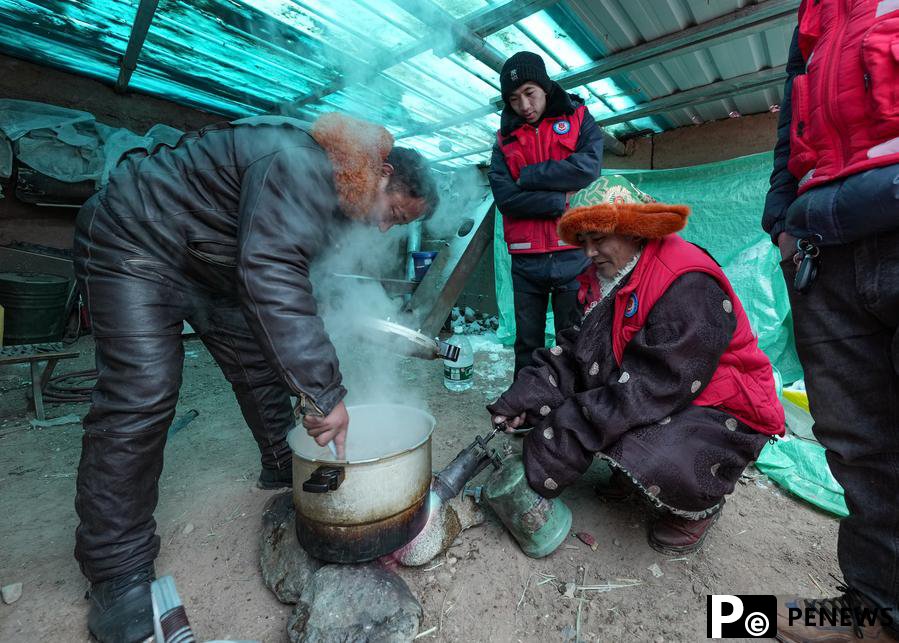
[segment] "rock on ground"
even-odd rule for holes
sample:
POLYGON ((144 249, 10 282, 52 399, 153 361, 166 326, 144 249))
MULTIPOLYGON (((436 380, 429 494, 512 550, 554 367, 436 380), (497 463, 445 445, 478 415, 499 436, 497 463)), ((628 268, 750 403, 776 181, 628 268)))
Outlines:
POLYGON ((262 575, 264 583, 276 596, 283 603, 293 604, 297 603, 304 588, 314 573, 321 567, 322 563, 308 554, 300 545, 295 534, 295 511, 292 501, 292 492, 289 491, 272 497, 267 503, 262 516, 262 530, 260 546, 260 555, 262 575))
POLYGON ((484 523, 485 517, 480 507, 469 497, 456 497, 436 509, 432 509, 432 514, 423 530, 415 539, 392 555, 394 559, 404 566, 413 567, 423 566, 439 555, 447 551, 462 531, 470 527, 484 523))
POLYGON ((469 496, 457 496, 449 501, 450 506, 456 514, 460 523, 461 529, 465 530, 471 527, 480 525, 484 523, 486 518, 481 505, 477 503, 469 496))
POLYGON ((437 507, 432 507, 428 521, 420 533, 409 543, 392 554, 393 558, 401 564, 408 567, 416 567, 424 565, 449 548, 462 530, 459 519, 455 511, 446 502, 437 507))
POLYGON ((317 571, 305 587, 288 624, 288 635, 291 643, 337 643, 375 641, 388 643, 412 640, 418 632, 422 616, 422 607, 399 576, 374 564, 363 565, 326 565, 317 571))
POLYGON ((0 594, 4 603, 11 604, 17 601, 22 595, 23 583, 14 583, 9 585, 3 586, 0 590, 0 594))

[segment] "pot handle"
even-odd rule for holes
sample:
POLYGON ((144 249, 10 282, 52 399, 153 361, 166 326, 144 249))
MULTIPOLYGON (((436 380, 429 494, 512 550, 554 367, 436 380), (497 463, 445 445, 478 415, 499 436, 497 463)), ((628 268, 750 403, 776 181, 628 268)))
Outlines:
POLYGON ((340 486, 345 477, 345 471, 343 467, 335 466, 321 466, 315 470, 302 486, 303 491, 311 493, 324 493, 335 490, 340 486))

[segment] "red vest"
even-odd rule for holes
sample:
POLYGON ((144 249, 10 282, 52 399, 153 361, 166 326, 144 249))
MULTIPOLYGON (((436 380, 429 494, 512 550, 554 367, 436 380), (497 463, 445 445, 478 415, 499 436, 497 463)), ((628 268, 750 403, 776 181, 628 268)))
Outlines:
POLYGON ((893 0, 803 0, 799 10, 799 45, 807 65, 806 73, 793 78, 791 100, 791 142, 788 169, 799 181, 799 194, 817 185, 873 168, 899 163, 899 4, 893 0))
MULTIPOLYGON (((549 160, 563 160, 575 151, 586 107, 581 104, 572 115, 545 118, 535 127, 525 123, 504 137, 498 132, 498 142, 513 179, 517 181, 523 167, 549 160)), ((557 219, 503 217, 504 237, 510 253, 544 253, 578 248, 561 242, 557 232, 557 219)))
POLYGON ((613 310, 612 346, 616 361, 620 365, 627 345, 644 325, 654 305, 678 277, 688 272, 702 272, 714 277, 728 298, 722 301, 722 315, 732 310, 737 322, 735 332, 712 377, 694 401, 695 405, 721 408, 755 430, 767 435, 783 435, 785 422, 783 409, 777 397, 771 364, 759 347, 741 303, 721 268, 701 249, 673 234, 661 239, 648 242, 627 283, 616 292, 613 310))

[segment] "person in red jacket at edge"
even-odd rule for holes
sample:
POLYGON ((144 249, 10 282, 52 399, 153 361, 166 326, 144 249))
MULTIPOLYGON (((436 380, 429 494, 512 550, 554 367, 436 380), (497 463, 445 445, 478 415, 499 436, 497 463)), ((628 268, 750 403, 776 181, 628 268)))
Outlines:
POLYGON ((803 0, 790 50, 784 96, 780 111, 773 170, 762 223, 783 256, 781 265, 790 295, 797 350, 804 370, 815 435, 825 449, 831 472, 844 489, 849 515, 839 527, 838 558, 844 581, 839 597, 823 600, 782 597, 779 602, 779 639, 787 641, 847 641, 861 638, 899 639, 899 378, 899 91, 899 2, 892 0, 803 0), (790 612, 841 608, 854 617, 823 628, 819 617, 809 626, 802 616, 790 623, 790 612), (870 623, 872 613, 881 616, 870 623))
POLYGON ((604 176, 571 198, 572 209, 560 219, 559 234, 568 243, 582 245, 592 265, 588 272, 590 304, 581 324, 561 332, 555 347, 536 351, 534 365, 524 368, 510 388, 489 408, 495 423, 505 422, 513 429, 524 424, 534 427, 524 438, 523 457, 528 486, 543 497, 554 498, 585 473, 597 454, 607 460, 614 470, 609 484, 596 490, 605 500, 625 500, 636 490, 662 512, 649 529, 650 546, 667 554, 678 554, 698 550, 747 464, 755 458, 772 435, 784 434, 784 413, 777 397, 771 364, 759 347, 743 308, 721 268, 706 251, 675 234, 687 223, 688 207, 658 203, 620 176, 604 176))
POLYGON ((579 315, 577 277, 589 264, 580 250, 560 240, 556 231, 557 221, 567 208, 569 194, 588 186, 600 173, 603 149, 603 134, 581 99, 550 80, 541 56, 528 52, 519 52, 510 57, 502 67, 500 78, 502 97, 505 103, 488 174, 496 205, 503 217, 504 235, 511 258, 516 330, 515 349, 515 375, 532 361, 533 350, 543 347, 547 307, 551 293, 555 334, 575 323, 579 315))

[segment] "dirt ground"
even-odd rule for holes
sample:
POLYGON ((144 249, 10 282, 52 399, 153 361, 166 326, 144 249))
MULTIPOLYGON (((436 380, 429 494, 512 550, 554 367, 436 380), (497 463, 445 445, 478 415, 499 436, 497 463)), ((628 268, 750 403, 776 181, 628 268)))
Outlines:
MULTIPOLYGON (((750 467, 702 551, 678 560, 654 552, 646 543, 647 510, 641 506, 619 506, 599 503, 591 489, 603 470, 598 464, 580 484, 562 496, 574 513, 573 531, 593 533, 599 546, 595 552, 572 536, 552 555, 539 561, 525 557, 489 510, 487 524, 465 531, 446 556, 421 569, 398 570, 425 608, 421 631, 437 628, 422 641, 575 641, 577 631, 582 641, 690 641, 706 638, 706 594, 832 593, 837 521, 776 489, 750 467), (582 566, 586 584, 641 582, 637 586, 587 594, 583 601, 562 597, 556 585, 576 580, 582 566)), ((273 494, 255 489, 259 455, 224 379, 199 341, 186 340, 185 377, 177 414, 196 408, 200 416, 169 439, 156 516, 162 547, 156 573, 173 575, 198 639, 248 639, 284 642, 290 606, 280 604, 261 582, 257 541, 263 504, 273 494)), ((0 369, 0 584, 24 583, 23 596, 12 605, 0 604, 0 641, 86 641, 86 584, 72 555, 77 520, 73 505, 81 429, 80 424, 31 429, 26 411, 27 367, 0 369)), ((478 351, 475 364, 476 387, 460 394, 444 390, 440 363, 408 360, 406 377, 420 386, 438 423, 434 439, 434 468, 439 468, 489 425, 484 407, 511 377, 511 350, 478 351)), ((92 343, 87 337, 78 343, 83 357, 59 364, 59 373, 92 367, 92 343)), ((48 417, 86 413, 87 404, 49 406, 48 417)))

